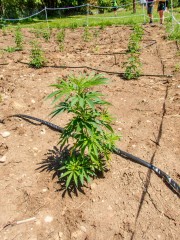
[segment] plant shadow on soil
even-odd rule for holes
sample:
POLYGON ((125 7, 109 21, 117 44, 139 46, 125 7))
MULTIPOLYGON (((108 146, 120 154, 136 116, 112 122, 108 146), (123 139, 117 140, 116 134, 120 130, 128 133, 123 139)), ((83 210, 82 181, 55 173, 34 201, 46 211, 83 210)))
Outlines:
MULTIPOLYGON (((72 195, 74 195, 78 197, 78 193, 86 194, 83 188, 90 188, 86 185, 81 185, 77 187, 76 186, 75 184, 71 184, 67 189, 66 186, 66 182, 64 178, 60 178, 62 171, 58 170, 62 167, 63 163, 63 161, 65 161, 70 154, 71 149, 72 148, 68 145, 61 149, 61 147, 54 146, 53 149, 47 150, 49 151, 45 154, 46 158, 41 162, 37 165, 41 165, 35 170, 39 170, 41 172, 45 171, 49 172, 53 172, 52 179, 58 178, 58 180, 56 183, 60 185, 60 189, 56 190, 57 191, 62 191, 62 197, 66 197, 65 196, 67 193, 72 199, 72 195)), ((97 174, 97 178, 104 178, 104 174, 102 172, 98 172, 97 174)), ((105 172, 109 171, 107 170, 109 169, 105 169, 105 172)))

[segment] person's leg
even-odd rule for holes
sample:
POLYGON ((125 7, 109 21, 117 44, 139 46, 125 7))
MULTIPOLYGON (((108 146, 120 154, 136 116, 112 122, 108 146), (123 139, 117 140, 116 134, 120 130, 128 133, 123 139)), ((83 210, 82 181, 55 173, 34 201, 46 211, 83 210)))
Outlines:
POLYGON ((147 8, 147 13, 149 17, 149 21, 150 19, 149 23, 152 23, 153 21, 153 17, 152 13, 153 9, 153 4, 152 3, 148 3, 147 8))
POLYGON ((163 2, 160 1, 158 5, 159 19, 160 17, 160 24, 163 24, 164 22, 164 12, 166 8, 166 4, 167 3, 163 2))
POLYGON ((153 18, 152 14, 148 14, 149 18, 150 21, 148 22, 152 23, 153 22, 153 18))
POLYGON ((163 24, 164 22, 164 10, 160 10, 159 13, 160 20, 160 24, 163 24))

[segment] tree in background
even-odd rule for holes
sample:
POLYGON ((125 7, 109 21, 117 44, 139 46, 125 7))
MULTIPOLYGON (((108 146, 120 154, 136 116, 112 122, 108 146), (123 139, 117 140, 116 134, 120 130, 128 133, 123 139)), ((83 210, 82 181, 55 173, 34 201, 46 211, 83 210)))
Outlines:
MULTIPOLYGON (((45 6, 50 8, 65 7, 72 6, 76 6, 88 3, 91 4, 95 5, 112 7, 112 0, 0 0, 0 17, 7 18, 18 18, 24 16, 30 15, 35 12, 39 10, 42 10, 45 6)), ((133 4, 133 12, 137 11, 136 10, 136 0, 117 0, 118 7, 119 6, 124 6, 125 8, 129 6, 129 4, 133 4)), ((173 0, 173 7, 176 7, 180 6, 180 0, 173 0)), ((169 4, 171 7, 171 2, 169 4)))
POLYGON ((136 0, 133 0, 133 13, 136 13, 136 0))
POLYGON ((8 18, 18 18, 24 15, 28 15, 37 10, 37 9, 42 7, 41 4, 41 0, 0 0, 0 13, 1 17, 8 18))

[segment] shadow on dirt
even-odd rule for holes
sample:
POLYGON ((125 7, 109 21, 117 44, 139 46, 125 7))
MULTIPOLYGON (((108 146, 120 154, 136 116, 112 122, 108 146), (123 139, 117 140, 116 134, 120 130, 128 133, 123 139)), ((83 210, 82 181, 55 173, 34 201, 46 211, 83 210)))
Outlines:
MULTIPOLYGON (((59 169, 63 166, 63 162, 69 158, 70 154, 72 148, 68 145, 62 149, 55 146, 54 147, 53 149, 49 150, 48 151, 45 156, 47 157, 40 163, 37 165, 41 165, 35 170, 39 170, 41 172, 45 171, 48 172, 53 172, 52 179, 58 178, 58 179, 57 183, 60 185, 60 189, 56 190, 57 191, 62 191, 62 197, 66 197, 65 196, 67 193, 72 199, 72 195, 74 195, 78 196, 78 193, 86 194, 85 193, 83 189, 84 188, 90 188, 84 184, 83 186, 81 185, 77 188, 75 184, 71 184, 67 189, 66 187, 66 183, 65 178, 60 178, 63 172, 59 169)), ((97 174, 96 172, 96 177, 100 178, 104 178, 104 176, 102 172, 98 172, 97 174)), ((104 171, 106 172, 109 170, 107 169, 104 171)))
POLYGON ((70 151, 71 148, 69 146, 63 147, 65 148, 61 150, 61 149, 55 146, 54 147, 54 148, 48 151, 45 156, 47 157, 40 163, 37 165, 41 165, 35 170, 40 170, 40 172, 46 171, 49 172, 53 172, 52 179, 52 180, 56 178, 57 176, 58 180, 57 182, 60 186, 60 189, 56 190, 58 191, 62 191, 62 197, 65 197, 66 192, 69 196, 70 197, 72 197, 72 194, 75 194, 77 196, 78 196, 78 192, 80 192, 84 194, 84 192, 82 189, 82 187, 77 188, 75 185, 71 185, 67 190, 65 183, 66 185, 65 179, 61 179, 60 176, 61 178, 62 171, 58 170, 63 166, 63 161, 64 161, 69 157, 70 151))

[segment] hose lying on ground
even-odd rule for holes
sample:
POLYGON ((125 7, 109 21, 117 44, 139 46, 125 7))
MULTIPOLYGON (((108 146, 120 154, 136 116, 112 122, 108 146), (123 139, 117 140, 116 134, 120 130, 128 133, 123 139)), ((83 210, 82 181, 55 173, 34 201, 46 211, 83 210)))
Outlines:
MULTIPOLYGON (((112 152, 124 158, 129 159, 134 162, 146 167, 152 170, 160 177, 164 179, 171 189, 173 189, 179 196, 180 194, 180 187, 171 177, 161 170, 153 165, 133 155, 121 150, 122 149, 116 148, 114 148, 112 152)), ((54 130, 62 133, 64 130, 64 129, 50 122, 34 117, 28 115, 20 114, 15 114, 17 115, 12 115, 6 118, 12 117, 16 117, 27 120, 29 119, 34 120, 43 124, 49 127, 54 130)), ((3 122, 2 120, 1 122, 3 122)))

